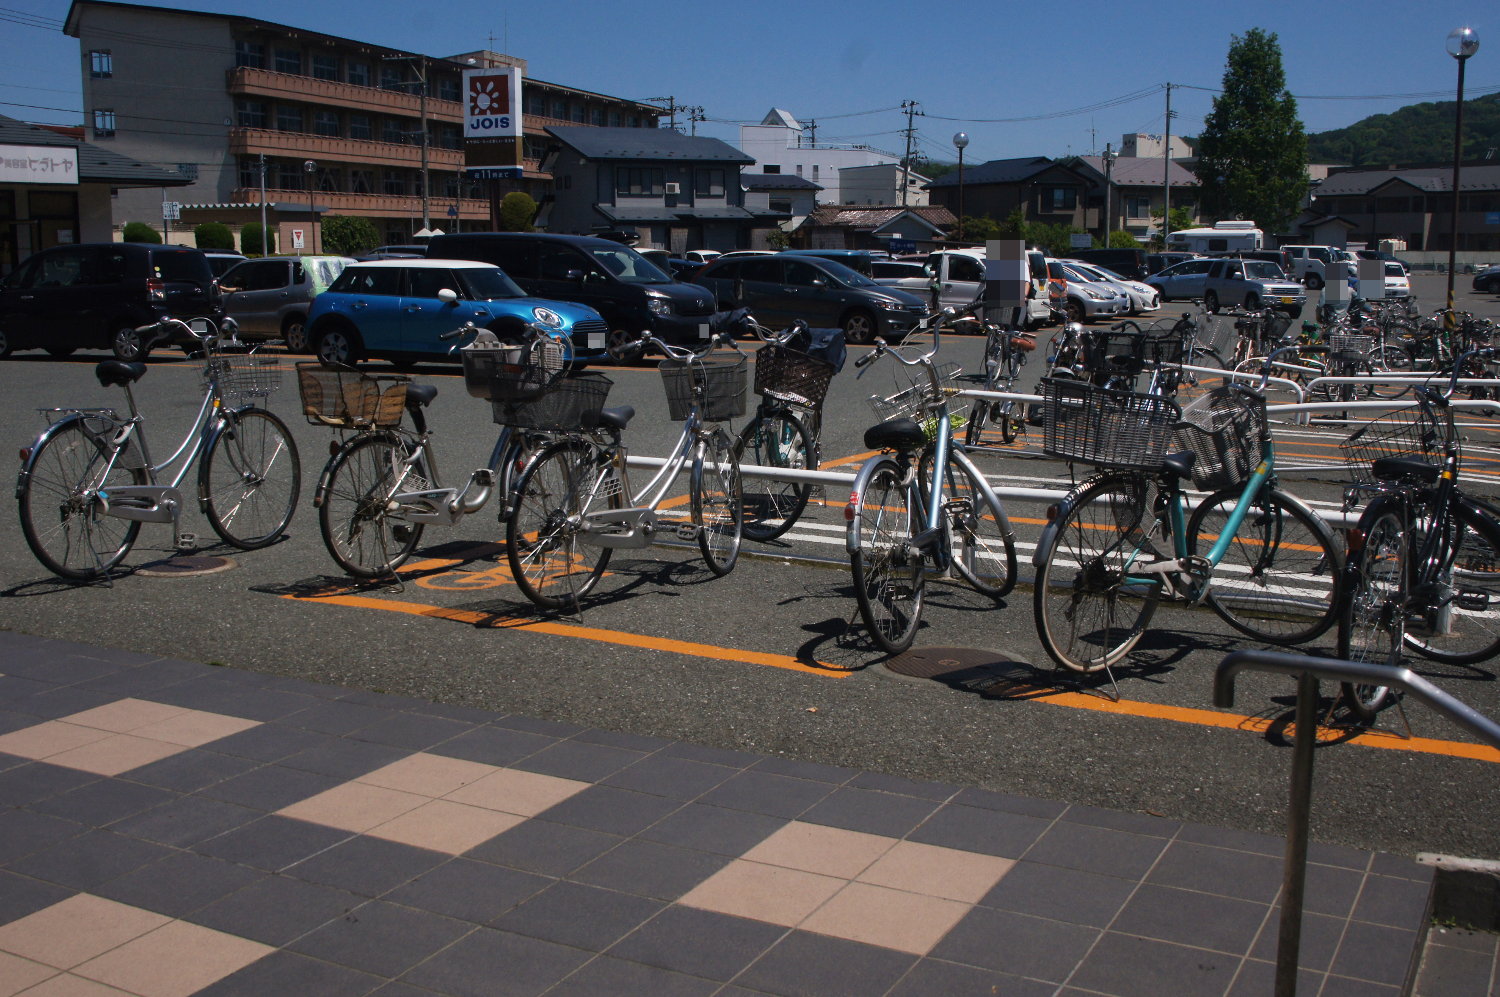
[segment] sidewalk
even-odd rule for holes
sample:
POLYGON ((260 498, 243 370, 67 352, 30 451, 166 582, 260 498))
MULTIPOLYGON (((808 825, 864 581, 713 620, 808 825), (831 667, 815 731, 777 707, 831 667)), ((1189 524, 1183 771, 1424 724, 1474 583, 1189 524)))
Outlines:
MULTIPOLYGON (((1099 995, 1267 995, 1273 981, 1283 841, 1279 838, 537 720, 0 632, 0 993, 508 995, 1099 995)), ((1420 957, 1432 871, 1391 855, 1313 845, 1299 994, 1400 995, 1420 957)), ((1483 955, 1443 962, 1465 987, 1477 981, 1483 955)))

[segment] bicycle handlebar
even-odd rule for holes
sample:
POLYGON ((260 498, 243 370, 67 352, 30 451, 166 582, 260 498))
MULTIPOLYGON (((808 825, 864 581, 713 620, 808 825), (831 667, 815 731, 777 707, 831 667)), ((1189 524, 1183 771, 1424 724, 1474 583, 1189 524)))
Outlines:
POLYGON ((701 359, 722 343, 728 345, 743 356, 745 355, 731 334, 725 331, 711 333, 707 340, 697 349, 667 343, 648 331, 642 331, 636 339, 628 341, 616 347, 610 347, 608 352, 616 359, 622 359, 639 353, 648 345, 654 346, 669 358, 681 362, 690 362, 694 360, 701 359))

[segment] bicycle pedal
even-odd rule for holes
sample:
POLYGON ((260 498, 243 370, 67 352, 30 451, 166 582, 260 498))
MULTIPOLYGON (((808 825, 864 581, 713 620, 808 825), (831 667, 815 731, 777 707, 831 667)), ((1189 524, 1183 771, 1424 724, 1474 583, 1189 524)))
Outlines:
POLYGON ((1462 610, 1474 612, 1482 612, 1488 609, 1492 603, 1490 597, 1487 593, 1480 591, 1461 591, 1453 598, 1453 605, 1462 610))
POLYGON ((476 469, 473 473, 473 481, 475 485, 482 487, 493 487, 495 483, 495 474, 493 470, 489 468, 476 469))
POLYGON ((180 551, 189 550, 196 550, 198 547, 198 539, 196 534, 188 533, 179 533, 175 540, 175 548, 180 551))
POLYGON ((689 522, 676 526, 676 535, 679 540, 688 541, 696 540, 698 537, 698 528, 689 522))

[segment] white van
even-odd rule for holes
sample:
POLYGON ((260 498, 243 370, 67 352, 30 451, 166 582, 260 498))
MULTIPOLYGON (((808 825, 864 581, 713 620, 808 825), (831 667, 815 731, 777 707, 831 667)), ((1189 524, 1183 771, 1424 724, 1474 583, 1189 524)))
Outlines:
POLYGON ((1226 253, 1243 250, 1258 250, 1264 248, 1264 233, 1251 220, 1229 220, 1217 222, 1212 228, 1186 229, 1169 233, 1168 250, 1193 252, 1201 255, 1226 253))
MULTIPOLYGON (((937 251, 930 254, 925 263, 927 278, 903 278, 894 285, 931 301, 934 285, 937 291, 936 309, 951 306, 963 308, 973 304, 979 297, 984 285, 984 266, 987 256, 985 248, 965 248, 937 251)), ((1028 330, 1054 322, 1054 309, 1048 295, 1046 257, 1039 249, 1029 249, 1027 253, 1029 284, 1024 323, 1028 330)))

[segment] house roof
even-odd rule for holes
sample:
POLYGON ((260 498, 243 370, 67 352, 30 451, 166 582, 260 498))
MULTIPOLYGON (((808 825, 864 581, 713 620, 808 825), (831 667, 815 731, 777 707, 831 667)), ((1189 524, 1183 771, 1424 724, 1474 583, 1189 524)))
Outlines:
MULTIPOLYGON (((1035 156, 1000 160, 992 160, 976 166, 967 166, 964 171, 964 185, 991 183, 995 184, 1016 183, 1026 180, 1057 164, 1051 158, 1043 156, 1035 156)), ((958 186, 958 173, 954 171, 926 185, 930 188, 958 186)))
POLYGON ((75 140, 57 132, 0 115, 0 145, 17 145, 76 149, 78 160, 78 180, 82 182, 107 183, 117 187, 160 187, 188 185, 194 181, 177 171, 136 161, 95 144, 75 140))
POLYGON ((718 206, 709 208, 675 207, 661 205, 649 206, 624 206, 599 204, 595 209, 612 221, 633 223, 674 222, 681 220, 747 220, 755 217, 753 213, 742 208, 733 206, 718 206))
POLYGON ((717 138, 684 135, 672 129, 654 128, 569 126, 549 126, 547 132, 585 157, 604 160, 669 160, 753 164, 756 160, 717 138))
MULTIPOLYGON (((1317 197, 1367 194, 1393 180, 1399 180, 1427 193, 1452 192, 1452 166, 1404 169, 1350 170, 1331 174, 1316 187, 1314 192, 1317 197)), ((1481 165, 1463 165, 1460 174, 1460 189, 1467 191, 1500 191, 1500 165, 1481 165)))
POLYGON ((957 218, 944 206, 817 206, 809 217, 809 224, 824 227, 842 227, 870 231, 877 230, 888 225, 904 214, 909 214, 936 228, 951 226, 957 224, 957 218))
POLYGON ((823 190, 823 186, 799 176, 791 174, 742 173, 740 176, 741 184, 746 190, 757 191, 788 190, 823 190))
POLYGON ((772 108, 760 122, 761 126, 781 126, 800 131, 802 127, 798 121, 787 111, 779 108, 772 108))
MULTIPOLYGON (((1138 187, 1157 188, 1163 185, 1163 160, 1159 157, 1129 157, 1119 156, 1114 162, 1109 174, 1112 185, 1118 187, 1138 187)), ((1173 187, 1199 186, 1199 181, 1193 173, 1176 162, 1169 160, 1165 171, 1173 187)), ((1076 159, 1089 173, 1096 174, 1101 181, 1105 175, 1104 158, 1099 156, 1081 156, 1076 159)))

